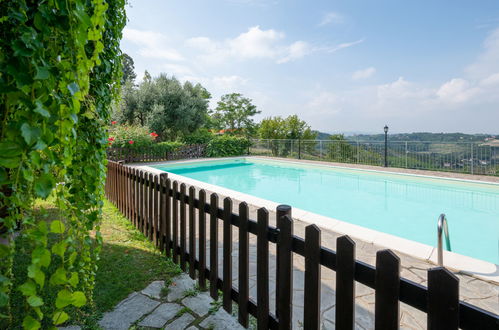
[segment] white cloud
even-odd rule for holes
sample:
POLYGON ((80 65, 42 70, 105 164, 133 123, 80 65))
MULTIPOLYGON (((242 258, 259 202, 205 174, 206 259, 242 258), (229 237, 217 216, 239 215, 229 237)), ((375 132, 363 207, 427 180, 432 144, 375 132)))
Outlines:
POLYGON ((179 64, 172 63, 169 63, 161 65, 161 69, 166 71, 167 74, 171 74, 177 76, 193 75, 193 71, 187 66, 179 64))
POLYGON ((245 32, 232 39, 228 39, 223 41, 216 41, 206 37, 197 37, 186 40, 186 44, 202 53, 201 58, 209 62, 222 62, 232 58, 240 60, 255 59, 270 59, 278 61, 281 58, 288 56, 289 60, 299 58, 296 54, 303 42, 298 41, 291 45, 287 46, 281 42, 285 37, 284 33, 272 29, 262 30, 258 25, 250 28, 245 32))
POLYGON ((324 14, 319 24, 317 25, 322 26, 324 26, 330 24, 340 24, 344 22, 344 17, 338 13, 336 12, 329 12, 324 14))
POLYGON ((438 90, 436 94, 441 100, 452 103, 462 103, 470 100, 480 92, 479 88, 471 86, 470 82, 464 79, 460 78, 454 78, 447 82, 442 85, 438 90))
POLYGON ((216 76, 212 78, 212 81, 215 86, 216 87, 223 90, 233 90, 241 86, 242 85, 246 84, 247 81, 248 80, 236 75, 232 75, 228 76, 216 76))
POLYGON ((485 40, 483 46, 484 50, 471 65, 466 68, 466 73, 471 77, 477 79, 482 79, 488 76, 492 72, 499 72, 499 28, 497 28, 489 34, 489 36, 485 40))
POLYGON ((341 108, 341 101, 337 95, 332 92, 326 91, 322 91, 317 94, 310 99, 306 106, 308 109, 316 114, 334 114, 340 112, 341 108))
POLYGON ((250 28, 245 32, 232 39, 227 39, 223 41, 219 41, 213 40, 207 37, 196 37, 185 40, 185 44, 190 47, 197 50, 201 53, 200 58, 211 63, 223 63, 230 59, 244 60, 253 59, 269 59, 281 64, 300 59, 313 53, 325 51, 331 53, 362 43, 364 39, 346 43, 342 43, 332 47, 318 47, 301 40, 296 41, 289 44, 285 42, 285 33, 273 29, 263 30, 258 25, 250 28))
POLYGON ((352 79, 355 80, 359 80, 366 79, 371 77, 376 73, 376 69, 373 67, 368 67, 368 68, 355 71, 352 75, 352 79))
POLYGON ((277 63, 284 63, 298 59, 299 59, 307 55, 313 51, 313 50, 309 44, 303 41, 297 41, 290 45, 287 50, 287 55, 277 60, 277 63))
POLYGON ((285 37, 284 33, 276 31, 272 29, 266 30, 261 30, 259 26, 249 28, 247 32, 241 34, 234 39, 228 41, 230 51, 236 56, 244 58, 272 58, 277 57, 280 51, 278 44, 276 43, 285 37))
POLYGON ((499 72, 492 74, 489 76, 480 81, 480 85, 485 86, 490 86, 499 84, 499 72))
POLYGON ((364 42, 364 39, 359 39, 359 40, 351 42, 343 43, 341 43, 335 46, 331 47, 328 48, 326 52, 333 53, 342 49, 348 48, 364 42))
POLYGON ((180 61, 184 60, 183 56, 176 50, 168 47, 166 45, 168 41, 166 37, 162 34, 157 32, 140 30, 128 28, 123 29, 123 36, 124 40, 130 41, 138 46, 138 54, 143 57, 176 61, 180 61))

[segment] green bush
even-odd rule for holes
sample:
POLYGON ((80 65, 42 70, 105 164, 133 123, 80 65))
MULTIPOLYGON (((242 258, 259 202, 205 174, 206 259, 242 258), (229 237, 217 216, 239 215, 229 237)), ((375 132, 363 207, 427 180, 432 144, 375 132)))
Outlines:
POLYGON ((112 147, 122 147, 134 149, 152 146, 155 142, 156 137, 154 132, 150 132, 147 127, 134 125, 130 126, 126 125, 118 125, 114 124, 109 131, 109 145, 112 147))
POLYGON ((171 152, 176 150, 185 145, 183 144, 185 143, 173 141, 175 142, 164 142, 156 143, 150 146, 154 152, 171 152))
POLYGON ((222 135, 224 136, 217 137, 213 139, 207 144, 206 153, 207 157, 219 157, 238 156, 247 154, 249 146, 252 144, 247 138, 234 136, 222 135))
POLYGON ((187 145, 198 144, 207 144, 216 137, 215 136, 215 135, 208 130, 206 129, 200 129, 183 138, 183 142, 187 145))

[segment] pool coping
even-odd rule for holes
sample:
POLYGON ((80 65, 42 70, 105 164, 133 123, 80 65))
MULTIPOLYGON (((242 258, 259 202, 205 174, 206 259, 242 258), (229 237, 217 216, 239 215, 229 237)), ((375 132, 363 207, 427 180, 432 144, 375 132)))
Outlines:
MULTIPOLYGON (((346 222, 341 220, 293 207, 292 212, 293 218, 309 223, 317 225, 325 229, 341 234, 348 235, 366 242, 389 248, 431 263, 437 265, 437 248, 432 246, 346 222)), ((499 265, 456 253, 444 250, 444 266, 481 279, 499 284, 499 265)), ((257 197, 230 189, 196 180, 183 176, 168 172, 169 179, 181 181, 186 184, 195 186, 199 188, 217 192, 251 204, 257 207, 264 207, 270 210, 275 210, 279 203, 257 197)), ((187 163, 233 159, 258 158, 269 160, 269 157, 247 156, 240 157, 214 158, 200 158, 196 159, 150 163, 146 165, 138 163, 126 164, 157 174, 166 172, 150 166, 179 163, 187 163)), ((413 174, 390 172, 391 174, 410 175, 429 178, 433 178, 472 182, 474 183, 499 185, 493 182, 489 182, 413 174)), ((340 168, 364 171, 370 171, 387 173, 389 171, 379 171, 342 166, 340 168)), ((273 159, 293 163, 301 163, 299 160, 273 159)), ((313 162, 313 164, 336 168, 340 167, 326 164, 313 162)))

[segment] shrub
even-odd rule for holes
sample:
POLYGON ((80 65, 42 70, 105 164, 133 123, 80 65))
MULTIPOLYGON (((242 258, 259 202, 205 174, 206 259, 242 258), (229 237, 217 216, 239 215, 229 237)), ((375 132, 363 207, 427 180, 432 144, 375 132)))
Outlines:
POLYGON ((199 144, 207 144, 216 137, 215 136, 215 135, 208 130, 206 129, 199 129, 193 133, 184 137, 183 141, 186 145, 199 144))
POLYGON ((247 154, 248 149, 251 144, 250 140, 246 138, 234 136, 222 135, 224 136, 217 137, 213 139, 207 144, 206 153, 207 157, 220 157, 237 156, 247 154))
POLYGON ((143 147, 147 147, 153 145, 157 136, 155 132, 150 132, 147 127, 134 125, 130 126, 126 125, 118 125, 114 124, 111 128, 109 132, 109 145, 113 147, 123 147, 135 149, 143 147))
POLYGON ((172 141, 174 142, 164 142, 156 143, 150 146, 154 152, 171 152, 176 150, 185 145, 181 142, 172 141))

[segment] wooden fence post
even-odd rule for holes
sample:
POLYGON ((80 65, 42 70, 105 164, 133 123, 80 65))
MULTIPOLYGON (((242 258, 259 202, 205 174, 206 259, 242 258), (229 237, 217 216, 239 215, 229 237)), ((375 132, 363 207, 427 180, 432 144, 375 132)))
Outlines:
POLYGON ((230 314, 232 311, 232 302, 231 298, 232 282, 232 226, 231 222, 232 208, 232 200, 228 197, 224 199, 224 207, 223 230, 223 289, 222 287, 223 295, 223 306, 226 311, 230 314))
POLYGON ((278 292, 279 300, 276 301, 279 324, 279 329, 292 329, 292 304, 293 282, 293 255, 292 248, 293 226, 293 221, 291 217, 286 215, 279 219, 278 227, 279 231, 279 235, 277 247, 278 252, 277 261, 278 276, 276 287, 278 292))
POLYGON ((160 173, 160 190, 159 188, 160 195, 159 208, 160 206, 159 217, 159 247, 161 251, 166 251, 166 230, 167 222, 168 206, 167 202, 169 199, 168 195, 167 178, 168 177, 167 173, 160 173))
POLYGON ((172 215, 173 224, 172 228, 173 244, 172 250, 173 248, 173 261, 178 264, 179 262, 179 251, 178 226, 179 213, 178 210, 179 201, 178 182, 174 180, 173 185, 173 192, 172 201, 173 205, 172 209, 173 214, 172 215))
POLYGON ((399 299, 400 277, 400 259, 390 250, 379 250, 376 255, 375 291, 375 330, 384 330, 399 329, 399 299))
POLYGON ((185 201, 186 195, 186 186, 183 182, 180 186, 180 243, 180 265, 182 270, 185 271, 186 269, 186 205, 185 201))
POLYGON ((212 193, 210 199, 210 274, 210 294, 213 299, 218 300, 218 290, 217 286, 218 278, 218 215, 217 217, 219 200, 217 193, 212 193))
POLYGON ((169 194, 171 190, 173 195, 172 185, 171 184, 171 180, 168 178, 166 181, 166 194, 165 192, 166 200, 166 213, 165 236, 165 242, 166 256, 169 257, 173 254, 171 252, 172 240, 172 204, 174 201, 173 197, 169 194))
MULTIPOLYGON (((287 215, 287 216, 291 217, 292 215, 292 210, 291 206, 287 205, 279 205, 276 209, 276 222, 278 233, 280 232, 280 227, 282 223, 282 218, 287 215)), ((280 291, 279 286, 280 274, 280 270, 278 266, 276 269, 276 302, 280 301, 280 291)), ((279 248, 276 248, 276 257, 277 263, 279 259, 280 260, 279 256, 280 252, 279 248)), ((279 311, 276 307, 276 315, 279 320, 279 311)), ((277 308, 277 303, 276 306, 277 308)))
POLYGON ((257 329, 269 329, 269 252, 268 229, 268 224, 269 212, 264 208, 259 208, 257 214, 258 222, 257 237, 257 307, 258 305, 257 314, 257 329))
POLYGON ((159 184, 160 184, 158 175, 154 175, 153 188, 152 192, 153 192, 154 205, 153 214, 153 241, 156 247, 159 247, 161 239, 160 222, 160 194, 161 189, 159 184))
POLYGON ((196 240, 195 235, 196 231, 195 210, 194 202, 195 198, 195 187, 190 185, 189 190, 189 274, 192 279, 195 279, 196 274, 195 270, 196 250, 196 240))
POLYGON ((428 307, 427 326, 429 330, 457 330, 459 327, 459 280, 456 276, 446 269, 442 267, 437 267, 428 270, 428 307))
POLYGON ((206 289, 206 236, 206 217, 205 208, 206 198, 206 194, 205 190, 201 189, 198 196, 199 202, 199 214, 198 212, 199 223, 198 228, 199 226, 199 266, 198 273, 199 277, 198 282, 202 291, 206 289))
POLYGON ((239 205, 239 268, 238 279, 239 283, 238 287, 239 291, 238 307, 238 315, 239 323, 245 327, 248 327, 248 312, 249 290, 249 232, 248 234, 249 226, 249 211, 247 203, 241 202, 239 205))
POLYGON ((336 276, 336 302, 335 325, 337 329, 354 329, 355 325, 355 282, 354 278, 355 272, 355 242, 347 236, 342 236, 337 238, 337 250, 336 263, 337 267, 336 276))
POLYGON ((320 229, 314 224, 305 227, 305 272, 304 295, 304 329, 316 330, 320 330, 320 311, 321 289, 321 264, 320 266, 321 233, 320 229))

